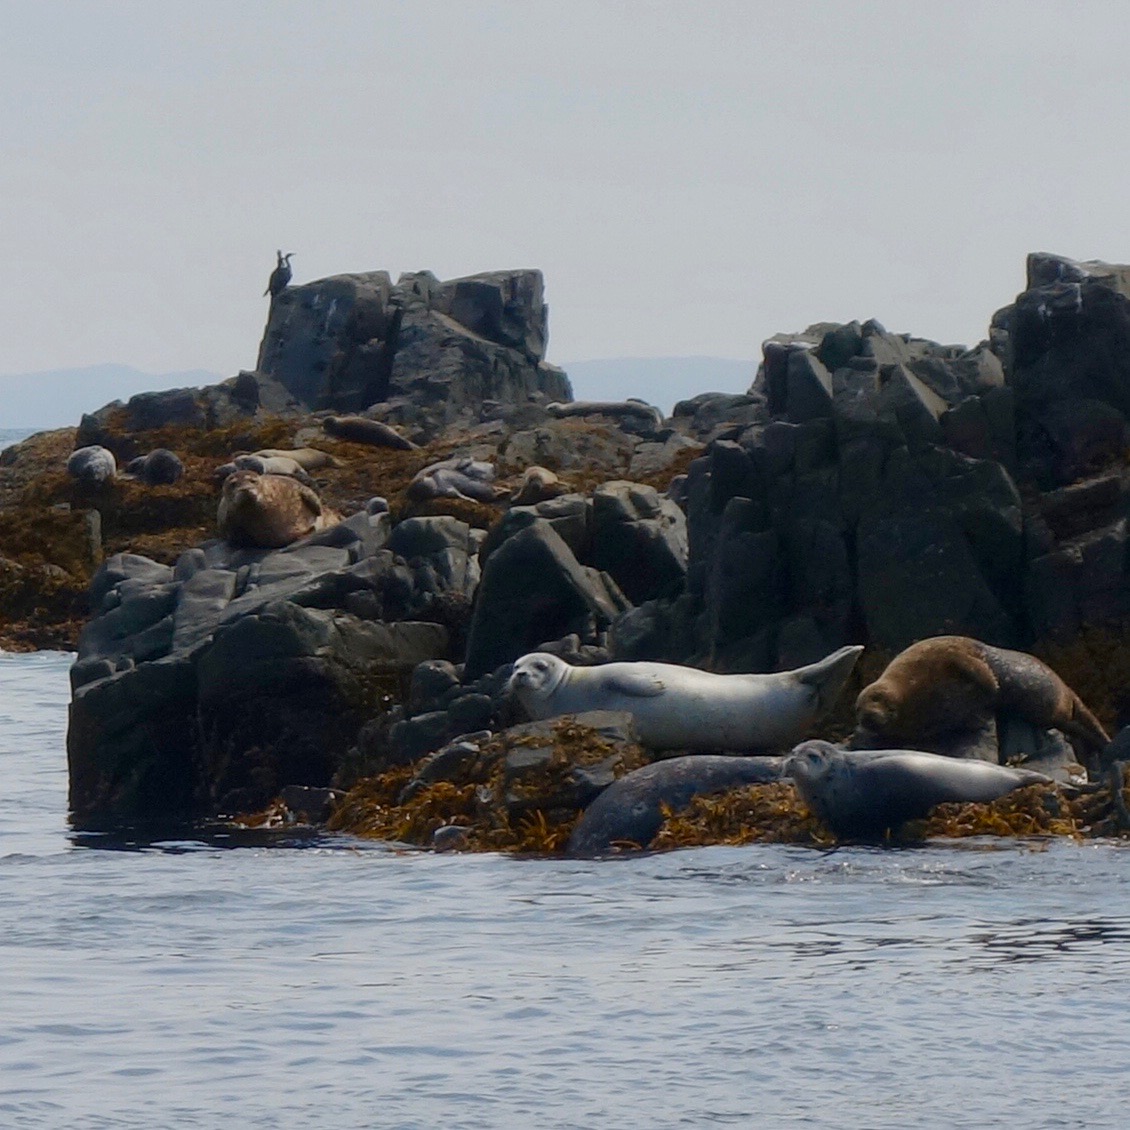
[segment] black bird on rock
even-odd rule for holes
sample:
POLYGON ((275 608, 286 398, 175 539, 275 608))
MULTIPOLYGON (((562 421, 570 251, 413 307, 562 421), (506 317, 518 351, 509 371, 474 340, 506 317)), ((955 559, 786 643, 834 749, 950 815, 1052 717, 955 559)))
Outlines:
POLYGON ((279 249, 276 253, 277 257, 277 264, 270 277, 265 295, 269 294, 273 298, 286 289, 292 277, 292 273, 289 261, 293 254, 288 252, 285 256, 279 249))

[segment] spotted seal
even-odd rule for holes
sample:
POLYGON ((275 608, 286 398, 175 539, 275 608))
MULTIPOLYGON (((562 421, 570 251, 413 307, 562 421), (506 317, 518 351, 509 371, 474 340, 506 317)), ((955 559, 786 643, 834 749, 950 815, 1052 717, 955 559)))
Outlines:
POLYGON ((571 835, 567 847, 568 854, 576 856, 600 855, 624 847, 646 848, 663 825, 663 807, 676 812, 686 807, 695 796, 718 792, 745 785, 769 783, 780 779, 785 759, 781 757, 753 757, 700 754, 663 760, 632 771, 608 786, 586 809, 571 835))
POLYGON ((1022 786, 1051 782, 1041 773, 974 760, 962 760, 922 751, 898 749, 844 751, 825 741, 811 740, 799 744, 785 763, 784 773, 791 777, 808 808, 840 838, 871 838, 910 820, 925 816, 931 808, 944 803, 988 803, 1022 786))
POLYGON ((719 675, 686 666, 648 662, 620 662, 577 668, 546 652, 533 652, 517 659, 507 687, 533 719, 594 710, 625 711, 633 715, 641 745, 658 749, 725 750, 778 749, 790 748, 833 704, 850 675, 863 647, 848 645, 812 665, 783 673, 719 675))
POLYGON ((117 471, 117 465, 113 453, 108 449, 100 445, 89 445, 77 449, 71 453, 67 461, 66 468, 67 474, 73 478, 82 486, 91 488, 103 485, 115 478, 117 471))
POLYGON ((1014 715, 1041 728, 1057 728, 1090 749, 1102 749, 1111 741, 1103 727, 1071 688, 1043 662, 1026 653, 998 648, 964 636, 939 636, 916 642, 894 658, 877 680, 862 689, 856 701, 857 728, 852 744, 857 746, 943 744, 945 734, 980 731, 990 726, 997 715, 1014 715))
POLYGON ((218 531, 231 545, 266 548, 281 548, 315 532, 336 524, 340 520, 337 514, 325 508, 314 491, 289 476, 269 474, 261 475, 253 471, 235 471, 225 479, 217 516, 218 531))

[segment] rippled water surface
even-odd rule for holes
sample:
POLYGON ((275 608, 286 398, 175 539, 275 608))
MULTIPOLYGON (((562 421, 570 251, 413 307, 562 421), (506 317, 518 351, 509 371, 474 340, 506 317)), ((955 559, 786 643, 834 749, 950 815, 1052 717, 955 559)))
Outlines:
POLYGON ((336 838, 267 847, 181 841, 136 845, 74 840, 65 822, 66 655, 0 656, 0 1000, 0 1127, 700 1127, 704 1126, 953 1127, 1110 1127, 1130 1125, 1130 853, 1112 844, 970 845, 912 850, 703 849, 629 860, 570 862, 404 853, 336 838))

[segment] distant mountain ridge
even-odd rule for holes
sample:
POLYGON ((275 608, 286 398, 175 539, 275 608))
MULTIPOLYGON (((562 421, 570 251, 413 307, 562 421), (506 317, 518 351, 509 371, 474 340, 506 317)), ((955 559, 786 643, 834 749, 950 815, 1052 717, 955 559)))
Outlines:
POLYGON ((214 384, 225 378, 204 369, 157 374, 145 373, 131 366, 113 363, 104 363, 79 368, 6 375, 0 375, 0 429, 47 429, 77 425, 83 413, 93 411, 116 399, 124 400, 137 393, 214 384))
POLYGON ((701 356, 634 358, 629 357, 586 360, 561 363, 572 384, 575 398, 586 400, 621 400, 633 397, 649 401, 669 415, 675 403, 703 392, 745 393, 753 382, 757 367, 757 361, 701 356))

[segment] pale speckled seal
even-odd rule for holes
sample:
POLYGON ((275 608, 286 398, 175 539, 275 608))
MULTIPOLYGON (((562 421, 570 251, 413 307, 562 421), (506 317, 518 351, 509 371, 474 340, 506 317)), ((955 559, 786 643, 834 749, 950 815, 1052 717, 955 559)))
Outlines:
POLYGON ((587 667, 572 667, 550 653, 536 652, 525 655, 516 662, 507 686, 534 720, 592 710, 625 711, 633 715, 641 745, 657 749, 725 750, 782 749, 793 746, 833 704, 851 673, 862 647, 843 647, 817 663, 792 671, 773 674, 718 675, 687 666, 648 662, 619 662, 587 667))
POLYGON ((499 490, 493 485, 496 472, 494 464, 464 456, 457 456, 429 465, 416 474, 406 490, 407 497, 414 502, 423 502, 438 498, 460 498, 473 501, 494 502, 499 496, 499 490))
POLYGON ((747 785, 769 783, 780 779, 785 759, 781 757, 751 757, 702 754, 664 760, 632 771, 609 786, 589 805, 571 834, 567 849, 569 854, 577 856, 599 855, 624 847, 646 848, 663 825, 663 805, 675 813, 686 807, 695 796, 747 785))
POLYGON ((390 426, 380 421, 361 416, 328 416, 322 422, 323 430, 332 437, 352 442, 401 450, 418 450, 417 446, 390 426))
POLYGON ((996 716, 1011 714, 1042 728, 1056 728, 1096 750, 1104 748, 1110 740, 1102 726, 1070 687, 1052 670, 1032 655, 991 646, 964 636, 940 636, 916 642, 893 659, 879 678, 861 691, 856 701, 857 729, 854 745, 907 744, 934 744, 938 736, 959 731, 977 731, 991 724, 996 716))
POLYGON ((1050 782, 1046 775, 978 760, 962 760, 916 750, 842 750, 825 741, 811 740, 799 744, 785 763, 784 773, 791 777, 809 809, 839 837, 864 838, 879 836, 908 820, 924 817, 931 808, 944 803, 987 803, 1025 785, 1050 782))
POLYGON ((81 485, 90 488, 100 486, 114 479, 117 469, 115 457, 110 450, 100 445, 90 445, 76 449, 69 457, 66 466, 67 473, 81 485))
POLYGON ((340 519, 337 514, 323 507, 316 493, 290 476, 268 474, 260 475, 253 471, 236 471, 225 480, 217 516, 218 529, 221 536, 232 545, 249 547, 280 548, 337 523, 340 519))

